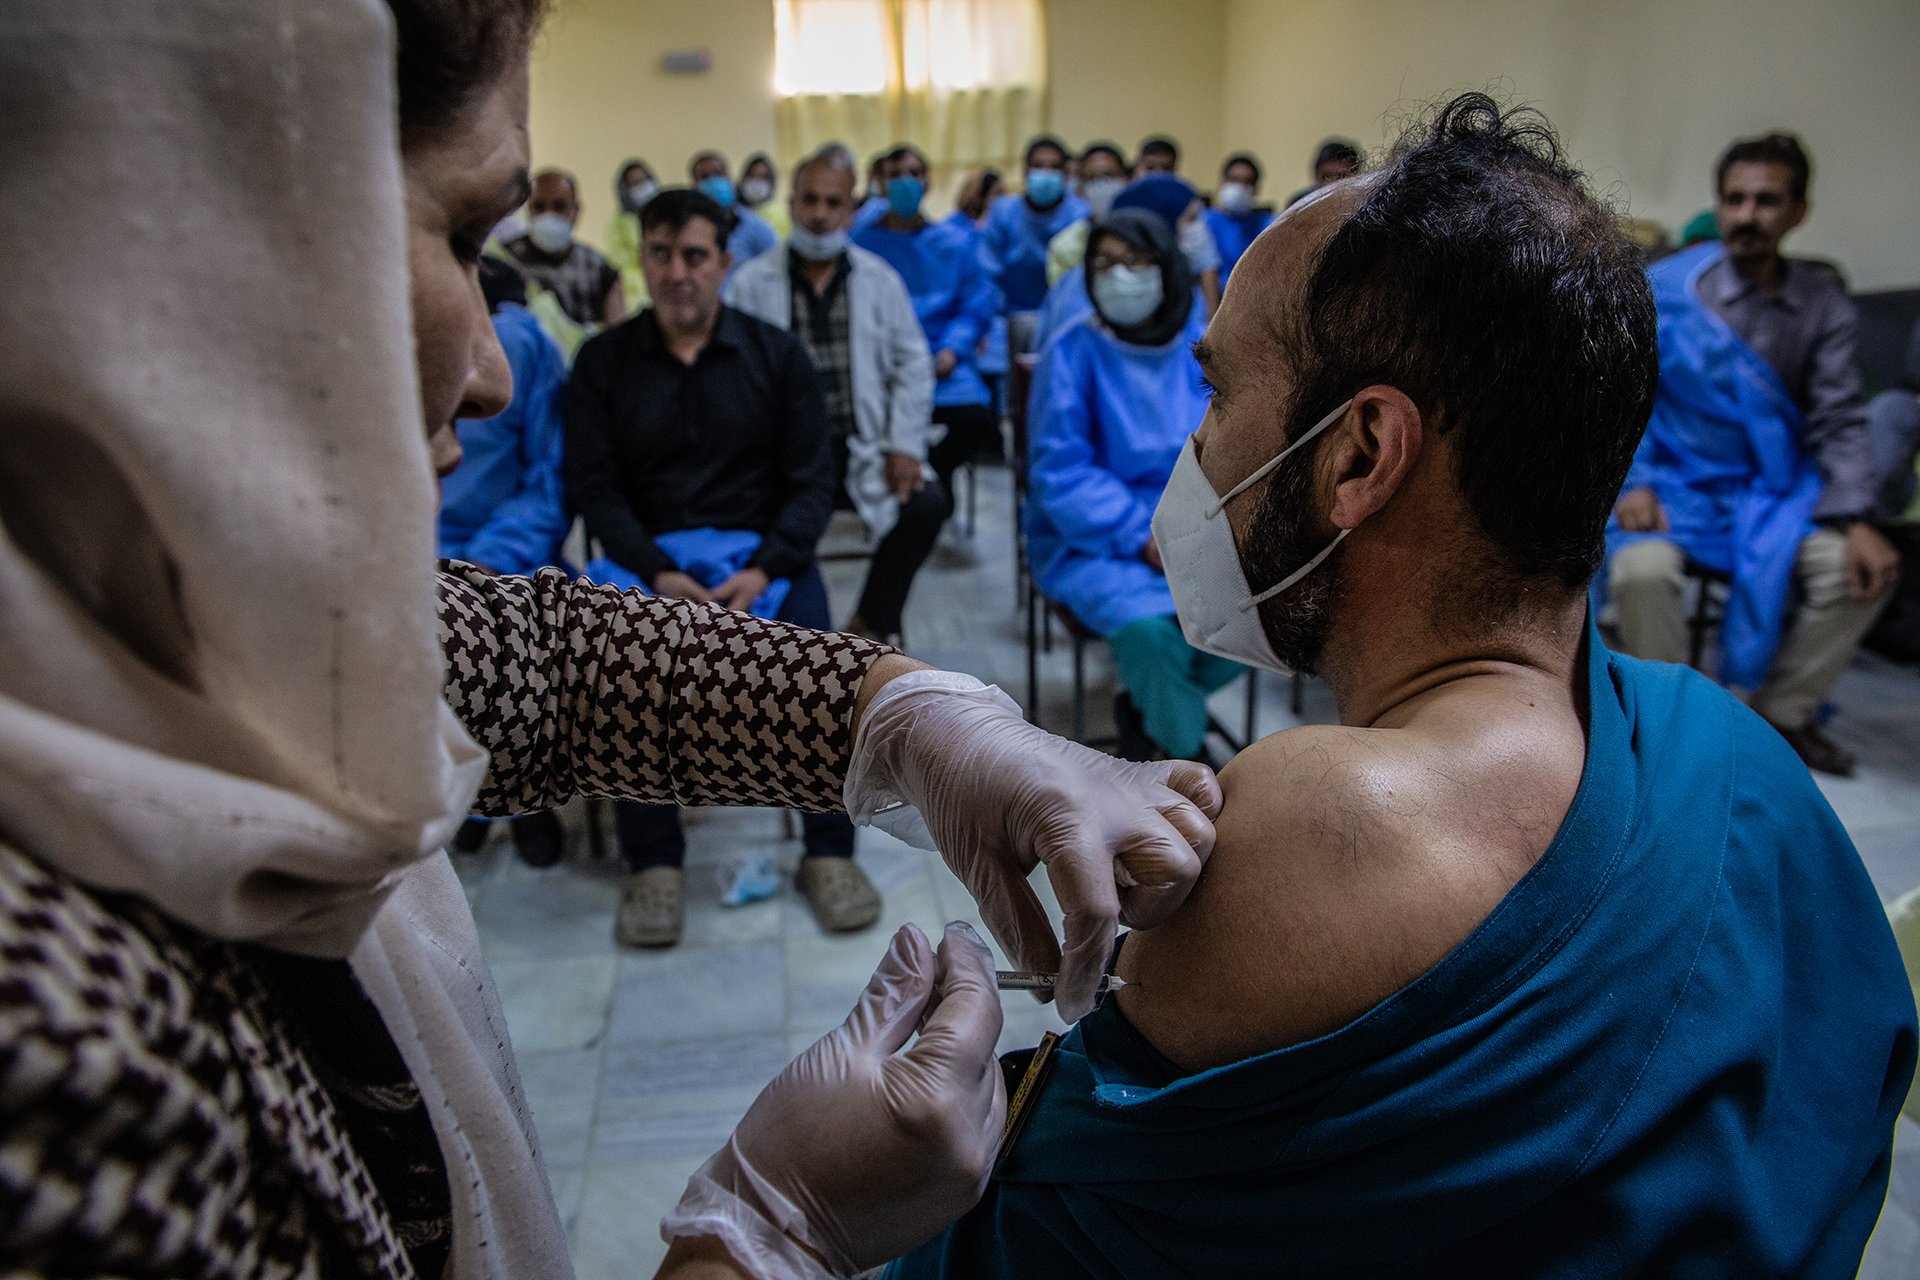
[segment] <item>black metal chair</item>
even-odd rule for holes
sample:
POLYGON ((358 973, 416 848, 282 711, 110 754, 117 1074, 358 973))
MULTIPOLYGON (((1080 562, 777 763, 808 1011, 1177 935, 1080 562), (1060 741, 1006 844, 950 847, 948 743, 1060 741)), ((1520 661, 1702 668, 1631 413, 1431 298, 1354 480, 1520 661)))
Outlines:
POLYGON ((1689 666, 1705 672, 1704 660, 1708 638, 1722 624, 1731 583, 1730 574, 1701 564, 1688 558, 1683 567, 1683 573, 1695 586, 1695 604, 1688 618, 1689 646, 1689 666))

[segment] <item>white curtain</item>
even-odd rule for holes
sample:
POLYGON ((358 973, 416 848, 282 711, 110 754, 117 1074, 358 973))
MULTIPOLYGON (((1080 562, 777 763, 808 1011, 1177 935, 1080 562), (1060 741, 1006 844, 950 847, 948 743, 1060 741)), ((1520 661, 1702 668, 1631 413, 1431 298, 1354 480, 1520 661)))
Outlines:
POLYGON ((947 194, 965 172, 983 165, 1014 167, 1027 139, 1046 125, 1046 53, 1043 0, 774 0, 779 147, 788 165, 829 140, 846 142, 862 160, 898 142, 911 142, 928 154, 935 189, 947 194))

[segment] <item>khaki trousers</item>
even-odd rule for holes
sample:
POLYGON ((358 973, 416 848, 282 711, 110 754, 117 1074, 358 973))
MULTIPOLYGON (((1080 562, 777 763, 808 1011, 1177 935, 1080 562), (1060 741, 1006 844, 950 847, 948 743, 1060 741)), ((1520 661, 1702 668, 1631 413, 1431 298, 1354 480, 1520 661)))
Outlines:
MULTIPOLYGON (((1847 590, 1844 565, 1845 535, 1821 528, 1802 541, 1795 563, 1795 597, 1782 641, 1763 686, 1748 698, 1749 705, 1775 725, 1791 729, 1808 727, 1887 601, 1858 601, 1847 590)), ((1636 657, 1679 663, 1687 661, 1689 638, 1684 606, 1686 584, 1683 553, 1671 542, 1650 538, 1625 547, 1608 560, 1609 588, 1617 607, 1623 648, 1636 657)))

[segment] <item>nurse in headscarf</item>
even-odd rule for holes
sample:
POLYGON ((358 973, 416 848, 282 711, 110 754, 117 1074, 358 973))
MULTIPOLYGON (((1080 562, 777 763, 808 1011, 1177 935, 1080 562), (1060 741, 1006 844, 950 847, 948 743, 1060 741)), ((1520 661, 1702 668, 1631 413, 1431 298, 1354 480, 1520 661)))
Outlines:
MULTIPOLYGON (((508 815, 585 794, 659 802, 842 806, 943 851, 1021 967, 1061 973, 1056 993, 1070 1018, 1088 1011, 1119 922, 1159 923, 1181 904, 1211 846, 1218 787, 1199 767, 1131 766, 1040 733, 999 692, 861 640, 573 581, 556 568, 517 578, 433 563, 434 482, 460 459, 452 422, 500 412, 511 380, 477 280, 482 243, 527 191, 527 58, 541 0, 307 0, 294 6, 211 0, 132 12, 114 0, 14 0, 0 19, 0 269, 37 307, 0 312, 0 1030, 0 1258, 41 1275, 561 1277, 567 1248, 470 910, 441 846, 469 810, 508 815), (58 260, 32 250, 47 197, 87 255, 58 260), (1064 945, 1026 880, 1042 862, 1065 909, 1064 945)), ((669 1277, 849 1275, 925 1240, 978 1196, 1001 1133, 1005 1089, 992 1050, 1002 1022, 989 951, 961 925, 935 946, 913 926, 900 931, 846 1023, 808 1050, 763 1093, 666 1222, 669 1277)))
POLYGON ((1244 670, 1239 665, 1203 654, 1185 642, 1152 533, 1151 518, 1183 445, 1205 413, 1207 392, 1190 347, 1205 331, 1204 309, 1196 303, 1190 267, 1167 221, 1156 213, 1128 207, 1095 224, 1089 238, 1084 275, 1090 310, 1052 338, 1042 358, 1031 415, 1027 533, 1034 578, 1043 594, 1109 643, 1120 686, 1114 708, 1122 755, 1135 759, 1200 757, 1207 728, 1206 697, 1244 670))

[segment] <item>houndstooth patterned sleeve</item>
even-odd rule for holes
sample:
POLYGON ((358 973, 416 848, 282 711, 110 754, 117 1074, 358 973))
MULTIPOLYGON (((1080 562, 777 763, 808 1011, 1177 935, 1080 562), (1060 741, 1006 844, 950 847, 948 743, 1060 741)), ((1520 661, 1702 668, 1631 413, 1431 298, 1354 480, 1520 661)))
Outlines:
POLYGON ((493 760, 475 811, 496 816, 559 805, 574 794, 680 804, 768 805, 823 811, 839 808, 852 745, 851 711, 865 672, 889 647, 845 634, 821 633, 697 603, 664 599, 574 579, 551 567, 529 577, 493 577, 469 565, 449 562, 439 576, 441 633, 447 664, 446 696, 454 711, 493 760))

